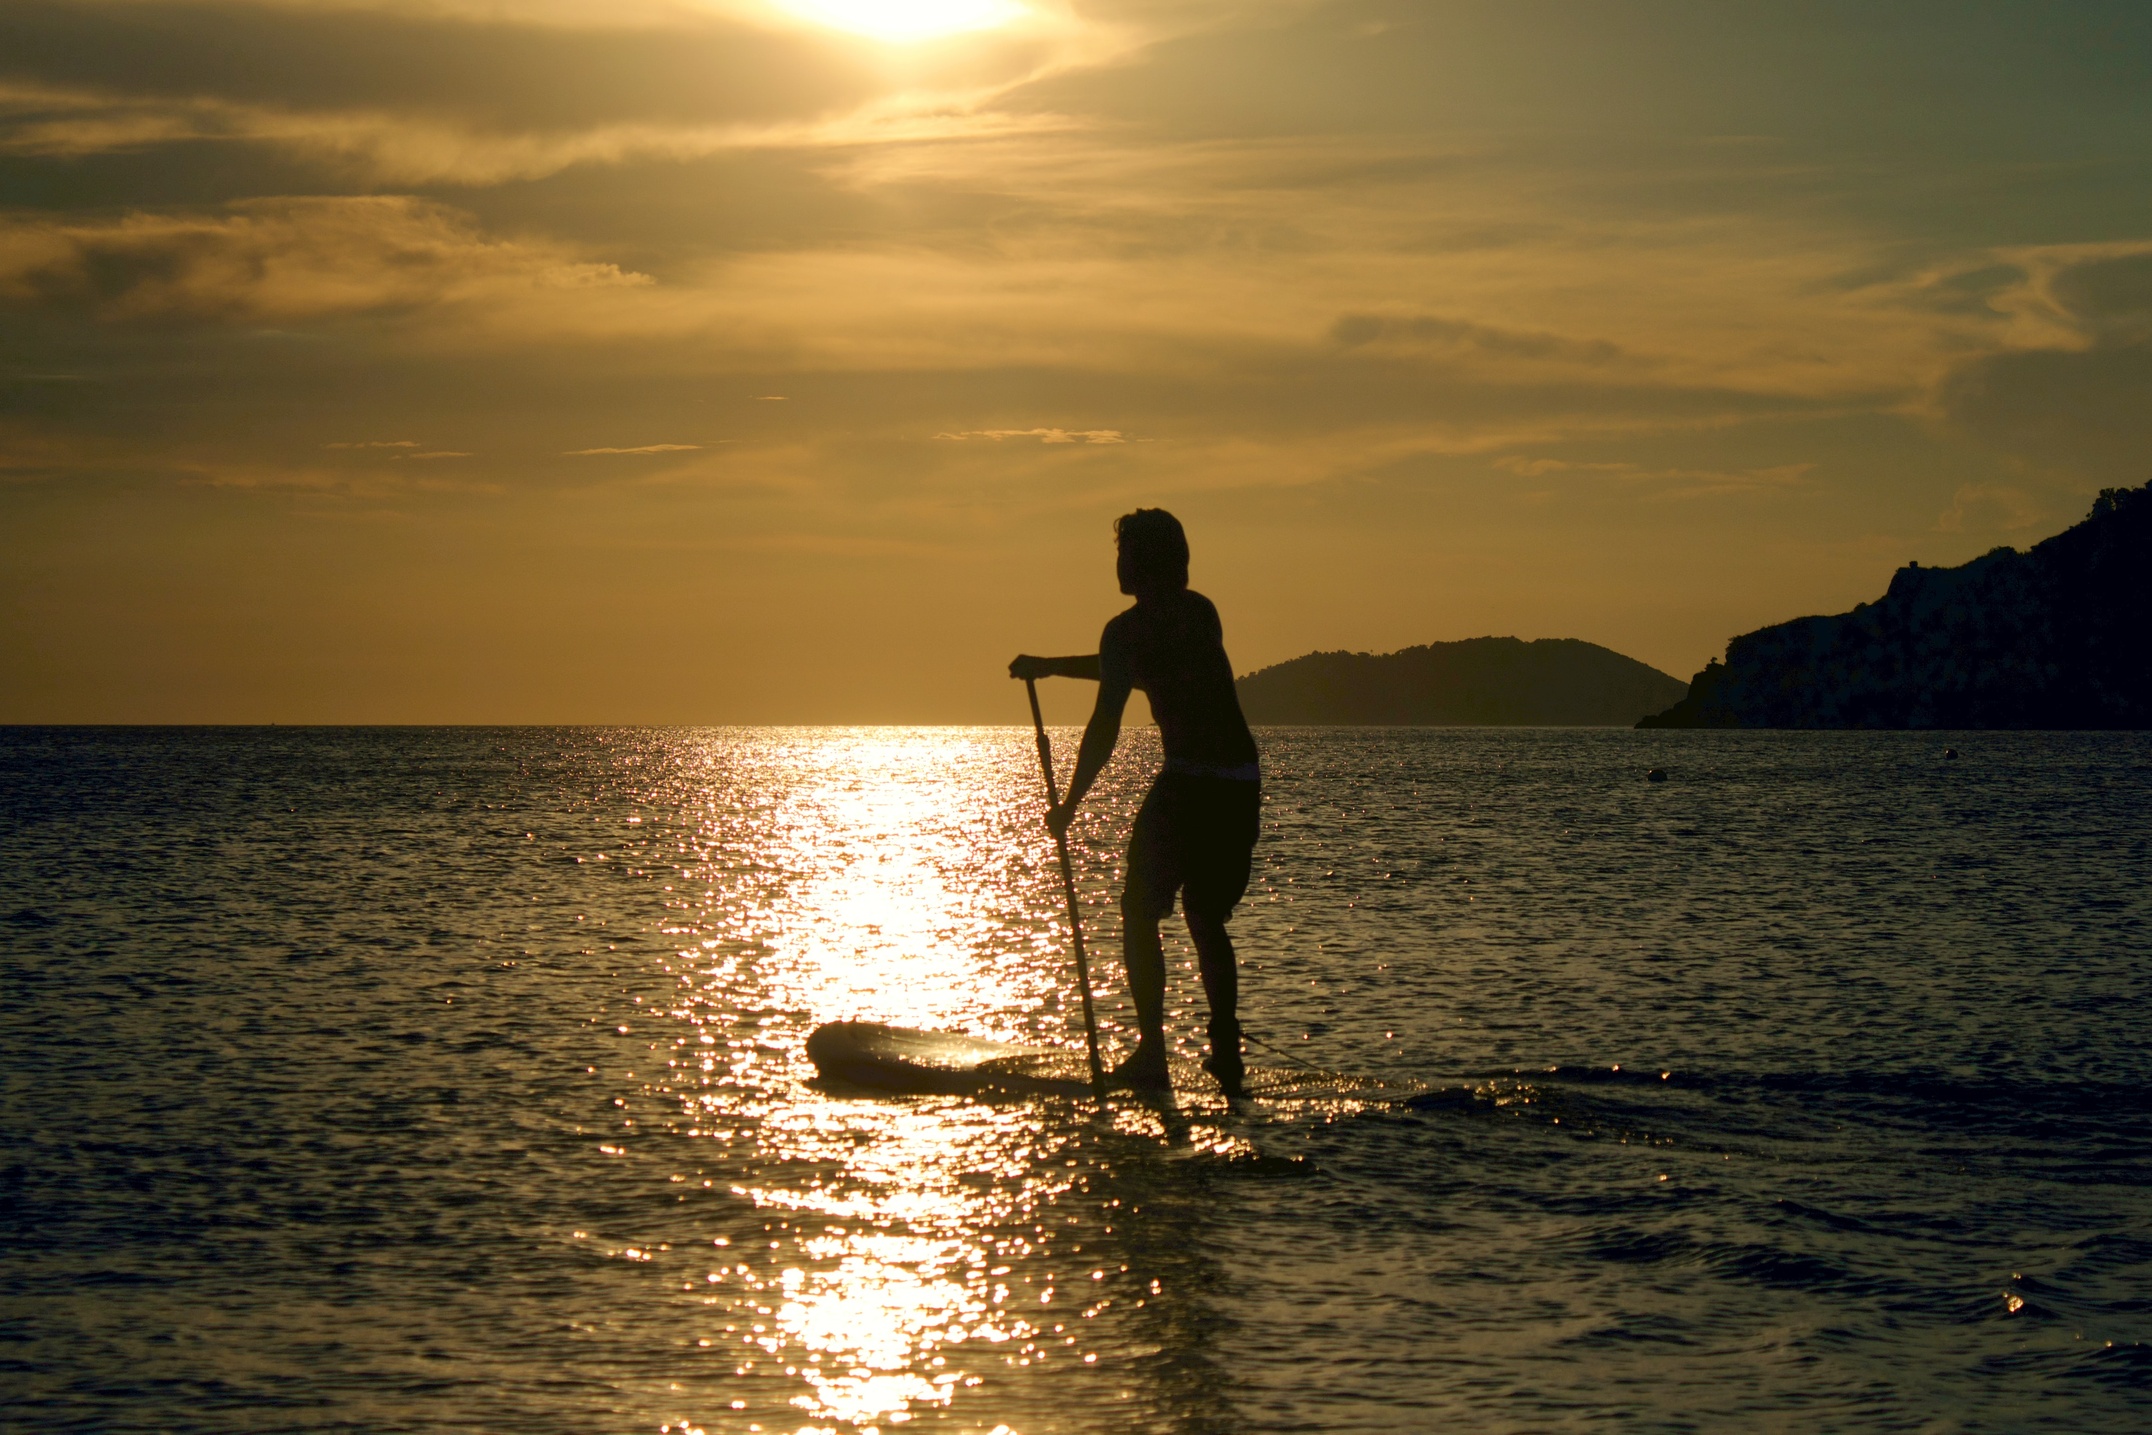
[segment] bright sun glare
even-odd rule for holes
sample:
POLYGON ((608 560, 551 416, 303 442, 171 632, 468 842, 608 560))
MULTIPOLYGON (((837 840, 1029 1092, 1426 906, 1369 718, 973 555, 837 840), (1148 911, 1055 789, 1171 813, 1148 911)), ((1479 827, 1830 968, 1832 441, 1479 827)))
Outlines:
POLYGON ((915 41, 997 27, 1022 17, 1027 11, 1017 0, 778 0, 785 10, 820 24, 886 41, 915 41))

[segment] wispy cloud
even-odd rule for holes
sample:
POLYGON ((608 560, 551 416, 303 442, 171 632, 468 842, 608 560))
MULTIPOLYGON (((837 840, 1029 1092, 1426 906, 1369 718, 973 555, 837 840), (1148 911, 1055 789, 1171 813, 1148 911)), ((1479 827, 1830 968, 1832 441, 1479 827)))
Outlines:
POLYGON ((418 442, 406 440, 384 441, 341 442, 325 445, 326 449, 346 451, 388 451, 386 456, 392 461, 418 461, 474 457, 472 452, 440 449, 426 451, 418 442))
POLYGON ((730 154, 787 150, 812 151, 1048 134, 1081 127, 1064 115, 1011 113, 991 107, 1000 85, 966 93, 908 91, 872 98, 841 112, 793 119, 704 123, 625 119, 507 128, 423 109, 315 108, 204 95, 131 95, 78 87, 0 82, 0 153, 66 159, 194 142, 254 142, 374 183, 490 185, 551 176, 574 166, 692 161, 730 154))
POLYGON ((658 443, 648 445, 617 447, 596 447, 564 451, 564 456, 638 455, 693 451, 703 446, 695 444, 658 443))
POLYGON ((1548 458, 1528 458, 1512 455, 1496 459, 1493 467, 1525 477, 1533 478, 1560 473, 1598 473, 1632 474, 1639 471, 1638 464, 1623 462, 1573 462, 1548 458))
POLYGON ((1331 328, 1331 338, 1347 349, 1375 345, 1430 346, 1471 349, 1486 355, 1521 359, 1603 365, 1627 357, 1621 347, 1604 340, 1578 340, 1550 333, 1519 330, 1430 315, 1391 315, 1360 313, 1341 316, 1331 328))
POLYGON ((2020 486, 1996 482, 1962 485, 1953 494, 1950 507, 1938 516, 1934 531, 1954 534, 1968 532, 2023 532, 2050 518, 2050 502, 2020 486))
POLYGON ((102 320, 162 323, 286 322, 401 311, 538 290, 638 286, 650 281, 611 264, 580 261, 560 247, 492 238, 481 233, 467 216, 444 206, 404 196, 248 200, 213 212, 133 213, 116 220, 84 222, 16 217, 0 221, 0 303, 85 311, 102 320))
POLYGON ((1044 444, 1083 444, 1106 445, 1123 444, 1129 441, 1119 429, 1070 430, 1056 427, 1036 427, 1025 429, 1004 429, 946 432, 935 435, 937 440, 966 441, 977 438, 998 441, 1016 438, 1035 438, 1044 444))
POLYGON ((1811 461, 1747 469, 1712 469, 1677 467, 1657 467, 1633 462, 1609 461, 1584 462, 1510 455, 1495 459, 1493 467, 1527 478, 1558 476, 1603 476, 1656 487, 1662 497, 1693 497, 1784 488, 1801 482, 1818 466, 1811 461))

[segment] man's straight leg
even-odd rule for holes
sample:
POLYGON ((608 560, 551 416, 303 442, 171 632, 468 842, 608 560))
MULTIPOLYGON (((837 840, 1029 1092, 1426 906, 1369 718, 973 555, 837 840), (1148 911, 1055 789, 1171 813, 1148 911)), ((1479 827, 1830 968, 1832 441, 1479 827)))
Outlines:
POLYGON ((1162 1040, 1165 969, 1158 923, 1163 914, 1144 895, 1124 894, 1122 906, 1124 961, 1141 1040, 1147 1044, 1162 1040))
POLYGON ((1166 977, 1159 922, 1170 911, 1180 879, 1162 784, 1155 786, 1140 809, 1131 834, 1122 904, 1124 964, 1140 1033, 1139 1052, 1119 1068, 1138 1084, 1162 1084, 1166 1079, 1163 1027, 1166 977))

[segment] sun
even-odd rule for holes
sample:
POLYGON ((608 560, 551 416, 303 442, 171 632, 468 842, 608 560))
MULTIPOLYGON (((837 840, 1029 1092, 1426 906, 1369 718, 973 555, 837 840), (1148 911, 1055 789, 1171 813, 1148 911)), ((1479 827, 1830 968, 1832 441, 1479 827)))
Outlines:
POLYGON ((781 7, 795 15, 823 25, 888 42, 910 42, 999 27, 1025 16, 1029 12, 1018 0, 779 0, 781 7))

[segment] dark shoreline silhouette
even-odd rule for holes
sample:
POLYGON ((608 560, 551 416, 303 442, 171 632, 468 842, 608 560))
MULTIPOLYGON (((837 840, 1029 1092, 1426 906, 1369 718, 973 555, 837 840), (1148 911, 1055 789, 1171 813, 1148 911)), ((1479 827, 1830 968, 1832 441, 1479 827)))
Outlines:
POLYGON ((1637 723, 1638 727, 2134 729, 2152 727, 2152 483, 2143 488, 2103 490, 2085 521, 2022 552, 2005 546, 1954 568, 1901 567, 1883 598, 1840 615, 1799 618, 1735 637, 1724 659, 1697 673, 1682 701, 1637 723))
POLYGON ((1389 654, 1317 652, 1260 670, 1237 680, 1240 703, 1250 723, 1280 725, 1444 726, 1627 726, 1681 695, 1681 680, 1604 647, 1575 639, 1520 640, 1513 637, 1485 637, 1416 647, 1389 654))

